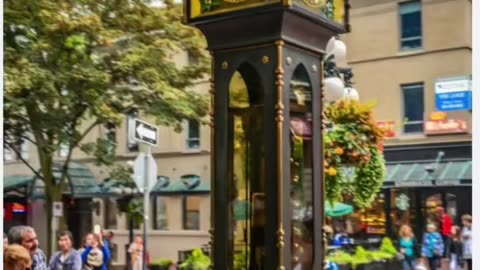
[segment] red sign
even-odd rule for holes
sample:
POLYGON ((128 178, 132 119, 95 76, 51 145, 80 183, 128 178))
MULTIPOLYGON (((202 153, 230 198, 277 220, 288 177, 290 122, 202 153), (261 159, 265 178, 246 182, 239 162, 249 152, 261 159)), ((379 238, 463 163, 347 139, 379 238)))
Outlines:
POLYGON ((451 120, 431 121, 426 121, 424 125, 425 133, 427 135, 437 135, 446 134, 467 133, 468 131, 467 122, 463 120, 455 120, 449 119, 451 120))
POLYGON ((387 138, 392 138, 396 137, 396 134, 394 130, 395 126, 395 121, 377 121, 377 124, 379 128, 384 130, 386 139, 387 138))

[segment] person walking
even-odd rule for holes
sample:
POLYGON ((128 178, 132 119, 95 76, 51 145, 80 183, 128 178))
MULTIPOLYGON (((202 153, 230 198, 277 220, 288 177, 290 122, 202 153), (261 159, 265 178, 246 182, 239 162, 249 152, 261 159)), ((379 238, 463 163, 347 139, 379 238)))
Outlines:
POLYGON ((110 259, 110 253, 108 248, 103 245, 102 237, 100 232, 100 234, 93 234, 90 244, 87 240, 87 245, 88 245, 81 255, 82 262, 85 270, 108 270, 108 263, 110 259))
POLYGON ((403 256, 404 256, 403 267, 404 270, 415 270, 416 253, 416 249, 417 243, 411 227, 408 225, 404 225, 400 228, 398 245, 398 249, 403 256))
POLYGON ((8 241, 10 245, 17 244, 22 246, 27 249, 30 254, 32 261, 31 270, 47 270, 47 260, 45 255, 43 251, 39 248, 39 244, 37 235, 33 227, 27 226, 19 225, 21 226, 15 226, 10 229, 8 233, 8 241))
POLYGON ((73 249, 73 237, 70 231, 65 231, 60 234, 58 241, 60 251, 56 252, 52 257, 49 265, 48 270, 82 270, 82 263, 81 256, 79 252, 73 249))
MULTIPOLYGON (((454 224, 452 217, 447 213, 443 207, 438 207, 438 213, 440 218, 441 230, 442 238, 444 243, 448 243, 446 242, 451 238, 452 234, 452 228, 454 224)), ((445 249, 444 253, 446 259, 447 258, 449 257, 446 257, 447 251, 447 245, 445 245, 445 249)))
POLYGON ((441 262, 440 260, 443 255, 444 247, 442 236, 437 231, 437 227, 431 223, 427 225, 427 232, 423 235, 422 248, 421 256, 427 260, 430 270, 435 270, 441 267, 441 262))
POLYGON ((131 259, 131 269, 134 270, 143 270, 143 255, 144 249, 143 240, 141 236, 136 234, 134 242, 130 245, 128 252, 130 253, 131 259))
POLYGON ((461 235, 463 243, 463 257, 465 260, 467 264, 468 268, 468 270, 472 270, 472 248, 473 242, 472 235, 472 217, 469 215, 463 215, 462 218, 463 229, 462 230, 461 235))
POLYGON ((3 270, 27 270, 31 268, 32 263, 32 259, 30 254, 28 250, 24 247, 18 244, 14 244, 7 246, 4 250, 4 254, 3 270))
POLYGON ((447 240, 448 242, 446 250, 446 257, 450 259, 450 270, 459 270, 463 269, 464 265, 463 252, 463 244, 461 238, 461 231, 460 227, 456 226, 452 227, 452 236, 447 240))

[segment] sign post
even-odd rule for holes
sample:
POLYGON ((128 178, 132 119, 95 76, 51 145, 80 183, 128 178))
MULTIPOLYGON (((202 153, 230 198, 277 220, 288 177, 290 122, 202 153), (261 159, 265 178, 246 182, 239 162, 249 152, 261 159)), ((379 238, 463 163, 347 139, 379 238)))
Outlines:
POLYGON ((157 165, 151 153, 151 146, 157 146, 157 137, 158 131, 157 127, 139 120, 135 118, 135 140, 136 140, 146 145, 146 149, 145 153, 140 153, 134 163, 134 180, 139 190, 143 192, 144 197, 143 207, 144 213, 143 236, 143 270, 147 270, 147 225, 149 218, 148 214, 149 212, 149 198, 150 192, 156 182, 157 174, 157 165))

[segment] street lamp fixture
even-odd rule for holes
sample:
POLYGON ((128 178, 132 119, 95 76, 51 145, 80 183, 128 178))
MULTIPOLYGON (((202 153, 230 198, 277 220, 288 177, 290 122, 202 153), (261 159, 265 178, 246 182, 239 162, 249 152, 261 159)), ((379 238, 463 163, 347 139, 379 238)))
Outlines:
POLYGON ((359 93, 353 86, 352 80, 353 76, 352 68, 347 66, 346 55, 347 49, 345 43, 335 36, 328 41, 326 49, 326 59, 324 64, 325 76, 324 82, 326 91, 325 98, 327 102, 334 102, 342 98, 359 101, 359 93))

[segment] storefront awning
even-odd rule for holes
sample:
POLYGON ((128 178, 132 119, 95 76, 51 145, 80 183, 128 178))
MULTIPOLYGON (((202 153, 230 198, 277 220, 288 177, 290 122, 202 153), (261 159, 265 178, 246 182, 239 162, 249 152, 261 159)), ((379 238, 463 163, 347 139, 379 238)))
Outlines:
POLYGON ((432 161, 418 162, 404 162, 387 164, 387 176, 384 183, 384 187, 410 187, 433 186, 446 186, 467 185, 471 185, 472 181, 472 163, 471 159, 465 160, 447 160, 437 163, 432 161))
MULTIPOLYGON (((100 191, 101 191, 97 184, 95 177, 89 168, 84 165, 75 163, 71 163, 68 170, 68 176, 71 180, 73 185, 73 196, 78 197, 90 197, 97 196, 100 191)), ((4 193, 19 191, 20 189, 24 189, 24 192, 21 192, 23 196, 27 196, 33 199, 44 198, 44 183, 36 177, 31 175, 14 175, 12 176, 4 176, 4 193)), ((60 182, 62 164, 55 163, 53 167, 54 175, 57 183, 60 182)), ((66 189, 64 193, 71 195, 72 191, 70 186, 66 184, 66 189)))

